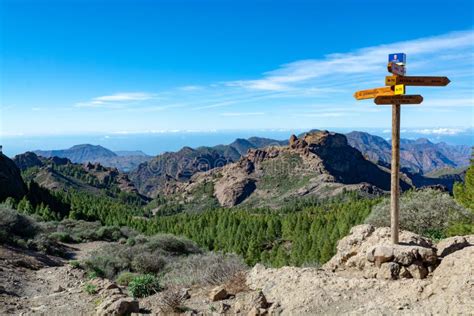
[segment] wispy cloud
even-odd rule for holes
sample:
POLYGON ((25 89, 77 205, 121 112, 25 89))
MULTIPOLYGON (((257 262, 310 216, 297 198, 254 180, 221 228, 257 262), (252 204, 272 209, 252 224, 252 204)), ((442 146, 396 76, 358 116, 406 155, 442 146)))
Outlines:
POLYGON ((141 92, 133 92, 131 93, 117 93, 115 94, 96 97, 89 101, 83 102, 79 102, 75 104, 78 107, 92 107, 111 106, 113 107, 122 105, 127 102, 151 100, 154 96, 153 94, 141 92))
POLYGON ((465 60, 467 55, 458 53, 460 49, 472 48, 474 44, 474 32, 470 30, 461 32, 450 33, 445 35, 370 47, 361 49, 348 53, 330 54, 321 59, 310 59, 297 61, 283 65, 277 69, 264 73, 263 78, 257 79, 233 81, 227 83, 228 86, 237 86, 249 89, 278 91, 289 90, 296 84, 328 76, 332 78, 337 75, 353 75, 380 72, 384 65, 388 53, 399 51, 406 52, 410 58, 414 56, 412 60, 408 59, 409 67, 417 68, 417 64, 428 61, 432 63, 437 60, 445 60, 456 61, 461 59, 465 60))

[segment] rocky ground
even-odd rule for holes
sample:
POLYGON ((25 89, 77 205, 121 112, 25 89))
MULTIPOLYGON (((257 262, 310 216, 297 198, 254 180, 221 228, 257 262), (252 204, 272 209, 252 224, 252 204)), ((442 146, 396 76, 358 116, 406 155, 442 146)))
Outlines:
MULTIPOLYGON (((84 271, 74 268, 63 259, 8 247, 0 246, 0 315, 30 315, 34 314, 41 315, 94 315, 96 298, 85 293, 83 289, 86 279, 84 271)), ((87 253, 103 244, 101 241, 76 245, 70 247, 71 258, 79 259, 87 255, 87 253)))
MULTIPOLYGON (((243 315, 325 315, 330 314, 383 315, 442 315, 451 314, 472 315, 474 311, 474 236, 453 237, 434 244, 429 240, 409 232, 400 232, 400 245, 391 246, 388 228, 376 229, 368 224, 353 227, 350 234, 338 243, 337 254, 321 268, 304 268, 288 267, 273 269, 259 265, 219 286, 197 286, 189 288, 171 288, 149 297, 137 300, 128 297, 125 289, 108 280, 101 279, 87 280, 83 271, 72 267, 63 260, 4 247, 0 247, 0 315, 14 314, 19 315, 120 315, 124 313, 162 315, 171 313, 170 306, 178 307, 174 312, 190 315, 238 314, 243 315), (97 289, 97 293, 91 295, 84 292, 85 282, 92 282, 97 289)), ((70 254, 79 260, 102 243, 74 244, 70 254)))

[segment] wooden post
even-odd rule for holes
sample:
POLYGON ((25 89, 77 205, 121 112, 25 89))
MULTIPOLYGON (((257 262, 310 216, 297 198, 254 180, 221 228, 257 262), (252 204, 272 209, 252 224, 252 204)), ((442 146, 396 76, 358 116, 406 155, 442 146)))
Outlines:
POLYGON ((398 244, 399 240, 399 191, 400 193, 399 184, 399 175, 400 153, 399 147, 400 143, 400 104, 392 104, 392 148, 391 171, 391 238, 393 244, 398 244))

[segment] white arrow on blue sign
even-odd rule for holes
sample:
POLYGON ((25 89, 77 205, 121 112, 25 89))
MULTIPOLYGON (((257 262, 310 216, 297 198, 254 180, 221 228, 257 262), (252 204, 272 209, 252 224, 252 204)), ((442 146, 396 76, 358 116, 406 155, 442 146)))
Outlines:
POLYGON ((406 54, 404 53, 395 53, 393 54, 389 54, 388 57, 388 62, 392 62, 399 65, 406 65, 406 54))

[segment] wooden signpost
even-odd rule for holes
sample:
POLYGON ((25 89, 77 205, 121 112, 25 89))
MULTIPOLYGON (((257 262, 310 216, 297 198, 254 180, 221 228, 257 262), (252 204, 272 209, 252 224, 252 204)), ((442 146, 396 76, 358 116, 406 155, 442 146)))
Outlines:
POLYGON ((399 184, 400 154, 400 116, 401 104, 419 104, 423 102, 423 97, 420 95, 405 95, 405 86, 446 86, 451 82, 447 77, 405 76, 406 54, 402 53, 396 53, 394 54, 389 54, 387 70, 394 75, 385 77, 385 83, 386 87, 357 91, 353 96, 358 100, 368 99, 373 98, 375 104, 379 105, 392 104, 392 148, 391 171, 391 235, 392 243, 398 244, 399 240, 399 200, 400 188, 399 184))

